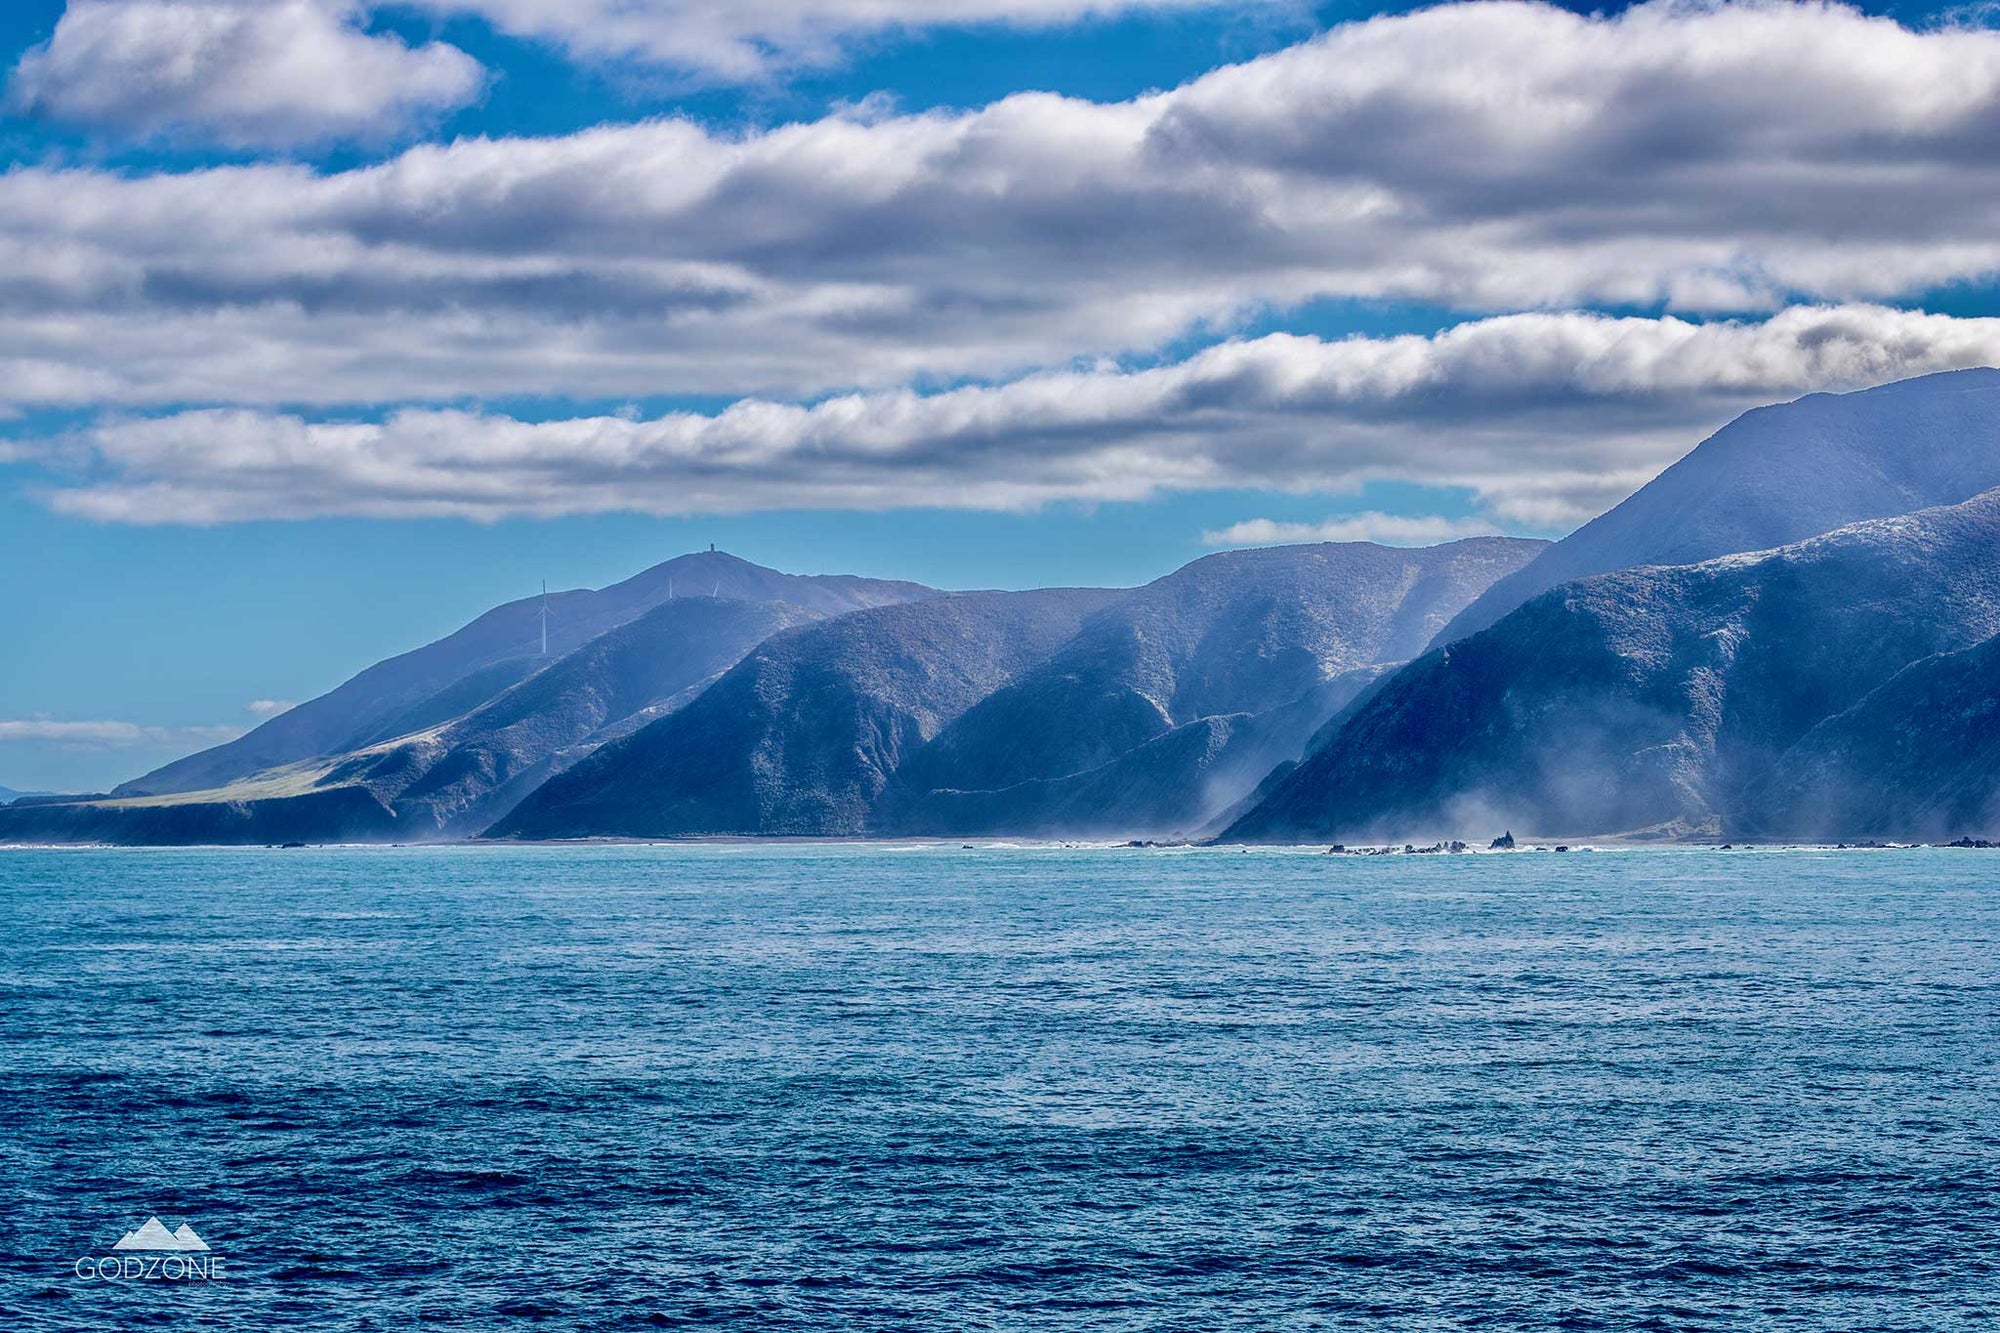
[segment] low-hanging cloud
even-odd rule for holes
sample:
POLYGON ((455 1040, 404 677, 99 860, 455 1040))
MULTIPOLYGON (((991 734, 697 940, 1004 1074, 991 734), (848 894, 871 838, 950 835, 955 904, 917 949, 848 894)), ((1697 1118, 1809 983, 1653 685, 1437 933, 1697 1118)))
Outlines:
POLYGON ((1281 521, 1262 518, 1247 520, 1203 533, 1204 545, 1232 547, 1328 542, 1368 542, 1396 546, 1425 546, 1470 537, 1493 535, 1501 531, 1491 520, 1475 517, 1393 514, 1377 511, 1367 511, 1316 522, 1281 521))
POLYGON ((9 89, 16 104, 32 112, 129 136, 186 135, 239 147, 279 147, 341 139, 386 137, 434 114, 463 105, 480 92, 485 74, 472 56, 439 41, 416 47, 364 28, 368 10, 357 0, 71 0, 49 41, 21 58, 9 89))
POLYGON ((378 164, 335 173, 274 164, 154 174, 22 167, 0 178, 0 406, 459 403, 489 395, 798 397, 1020 374, 1223 335, 1254 314, 1308 300, 1420 300, 1477 312, 1601 305, 1743 315, 1801 302, 1885 301, 2000 272, 1992 205, 2000 185, 1989 129, 2000 117, 2000 33, 1914 30, 1834 5, 1649 3, 1609 17, 1493 0, 1362 21, 1164 92, 1108 103, 1026 92, 976 110, 824 119, 732 134, 672 118, 540 139, 477 139, 414 147, 378 164))
POLYGON ((685 515, 791 508, 1027 508, 1061 500, 1133 500, 1171 491, 1255 486, 1301 492, 1347 492, 1377 480, 1468 488, 1493 518, 1541 528, 1576 522, 1620 498, 1741 408, 1807 391, 1853 388, 1930 371, 2000 363, 2000 319, 1962 319, 1862 306, 1792 309, 1763 321, 1694 322, 1577 313, 1504 315, 1425 336, 1323 340, 1283 334, 1217 345, 1174 365, 1035 374, 1003 384, 921 395, 907 389, 846 395, 809 405, 743 399, 716 415, 604 416, 533 422, 478 411, 405 409, 380 422, 339 422, 237 408, 107 422, 43 447, 44 461, 77 477, 44 495, 58 511, 117 523, 212 522, 330 515, 502 517, 629 511, 685 515))

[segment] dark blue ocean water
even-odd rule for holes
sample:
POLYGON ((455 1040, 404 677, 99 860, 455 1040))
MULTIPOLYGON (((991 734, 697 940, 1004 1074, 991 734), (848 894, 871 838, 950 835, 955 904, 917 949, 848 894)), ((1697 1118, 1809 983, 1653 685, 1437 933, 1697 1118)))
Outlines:
POLYGON ((1628 853, 1355 859, 1269 852, 721 846, 684 848, 0 852, 0 1330, 501 1328, 978 1329, 1951 1329, 1992 1327, 2000 1310, 2000 853, 1628 853), (225 1276, 206 1282, 80 1279, 73 1268, 154 1214, 206 1236, 225 1276))

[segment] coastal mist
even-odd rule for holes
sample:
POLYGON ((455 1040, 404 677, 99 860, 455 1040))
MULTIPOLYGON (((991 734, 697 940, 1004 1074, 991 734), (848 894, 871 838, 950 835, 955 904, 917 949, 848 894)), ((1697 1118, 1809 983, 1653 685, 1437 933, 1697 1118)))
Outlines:
POLYGON ((1675 850, 1339 858, 1302 851, 961 846, 939 844, 0 851, 0 1167, 10 1242, 0 1254, 0 1328, 363 1330, 427 1327, 1108 1330, 1380 1328, 1934 1330, 1987 1327, 1999 1313, 2000 853, 1939 849, 1851 852, 1675 850), (183 1226, 206 1250, 143 1249, 183 1226))

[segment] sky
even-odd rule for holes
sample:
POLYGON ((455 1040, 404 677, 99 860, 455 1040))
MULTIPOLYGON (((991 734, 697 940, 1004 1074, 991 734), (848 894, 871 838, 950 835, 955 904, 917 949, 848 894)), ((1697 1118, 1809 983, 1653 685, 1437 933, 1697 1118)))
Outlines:
POLYGON ((1747 407, 2000 359, 2000 38, 1993 8, 1664 2, 1598 10, 1489 0, 1427 8, 1242 0, 15 0, 0 20, 0 552, 12 649, 0 657, 0 787, 97 790, 220 739, 539 586, 599 586, 708 543, 791 572, 856 572, 954 587, 1135 584, 1229 545, 1340 539, 1420 544, 1487 532, 1558 536, 1611 505, 1747 407))

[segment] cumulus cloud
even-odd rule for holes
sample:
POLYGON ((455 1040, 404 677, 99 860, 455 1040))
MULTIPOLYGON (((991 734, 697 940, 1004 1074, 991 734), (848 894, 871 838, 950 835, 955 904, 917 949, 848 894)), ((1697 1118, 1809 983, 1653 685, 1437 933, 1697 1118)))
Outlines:
POLYGON ((93 750, 142 748, 155 746, 192 745, 206 746, 226 742, 242 734, 242 728, 229 726, 163 727, 143 725, 124 721, 56 721, 44 719, 0 720, 0 742, 42 742, 72 748, 93 750))
POLYGON ((1370 542, 1398 546, 1424 546, 1470 537, 1496 534, 1501 530, 1488 519, 1431 515, 1402 515, 1370 510, 1314 523, 1278 521, 1262 518, 1243 521, 1202 534, 1204 543, 1211 546, 1254 546, 1322 542, 1370 542))
POLYGON ((21 167, 0 177, 0 404, 456 402, 498 394, 798 396, 1019 374, 1230 331, 1251 314, 1312 299, 1421 300, 1479 312, 1598 305, 1752 314, 1803 301, 1878 301, 2000 273, 2000 160, 1989 148, 2000 105, 2000 33, 1916 30, 1819 4, 1646 5, 1609 17, 1494 1, 1359 22, 1169 91, 1111 104, 1025 93, 974 111, 847 115, 735 134, 668 119, 544 139, 471 140, 414 147, 380 164, 328 174, 281 164, 150 175, 21 167))
POLYGON ((995 25, 1023 28, 1051 27, 1135 11, 1207 8, 1304 8, 1293 0, 415 0, 422 7, 438 13, 475 13, 510 34, 554 41, 581 58, 637 61, 727 81, 759 81, 801 66, 825 65, 841 58, 856 39, 898 30, 995 25))
POLYGON ((295 701, 282 700, 258 699, 250 702, 246 707, 248 712, 261 720, 265 720, 285 712, 296 706, 295 701))
POLYGON ((1329 341, 1283 334, 1217 345, 1177 363, 1139 370, 1106 368, 1034 374, 1006 383, 922 395, 906 389, 844 395, 807 406, 747 398, 716 414, 618 415, 531 422, 481 411, 404 409, 381 422, 339 422, 236 408, 110 421, 46 447, 49 464, 76 472, 44 497, 59 511, 112 522, 208 522, 331 515, 496 517, 630 511, 684 515, 778 508, 1024 508, 1061 500, 1136 500, 1167 491, 1241 486, 1338 493, 1384 479, 1467 487, 1496 518, 1538 527, 1574 522, 1620 498, 1741 408, 1810 390, 1852 388, 1924 372, 2000 362, 2000 319, 1960 319, 1865 306, 1791 309, 1764 321, 1695 322, 1582 314, 1517 314, 1463 324, 1433 336, 1329 341))
POLYGON ((366 11, 358 0, 71 0, 48 42, 26 54, 15 69, 11 91, 16 104, 30 112, 141 137, 170 134, 197 136, 240 147, 264 147, 390 135, 416 120, 465 104, 479 92, 485 77, 479 64, 458 48, 437 41, 413 48, 398 38, 365 31, 366 11))

